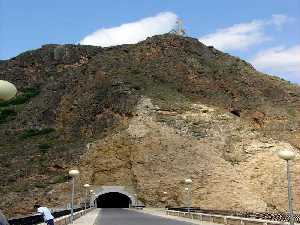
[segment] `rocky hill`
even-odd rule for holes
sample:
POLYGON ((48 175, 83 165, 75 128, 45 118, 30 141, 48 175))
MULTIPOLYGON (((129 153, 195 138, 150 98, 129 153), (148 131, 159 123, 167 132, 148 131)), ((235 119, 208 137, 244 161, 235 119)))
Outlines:
MULTIPOLYGON (((135 45, 125 45, 106 48, 77 45, 46 45, 39 49, 26 52, 12 59, 0 62, 0 79, 12 81, 19 90, 17 97, 10 101, 0 103, 0 178, 2 182, 0 186, 0 207, 11 216, 23 215, 32 211, 32 204, 37 201, 52 205, 63 205, 68 198, 69 178, 66 171, 77 166, 82 172, 81 183, 88 182, 97 185, 125 185, 135 187, 141 200, 147 205, 183 205, 186 200, 182 180, 188 177, 193 178, 193 204, 202 208, 268 211, 285 210, 287 206, 285 164, 275 155, 279 148, 294 148, 297 152, 300 147, 300 87, 278 78, 260 73, 247 62, 202 44, 195 39, 168 34, 150 38, 135 45), (163 191, 168 191, 169 195, 163 198, 163 191), (86 148, 87 143, 92 143, 90 149, 86 148)), ((300 178, 296 175, 300 167, 298 158, 293 165, 293 187, 300 186, 300 178)), ((300 210, 300 190, 294 188, 295 209, 300 210)))

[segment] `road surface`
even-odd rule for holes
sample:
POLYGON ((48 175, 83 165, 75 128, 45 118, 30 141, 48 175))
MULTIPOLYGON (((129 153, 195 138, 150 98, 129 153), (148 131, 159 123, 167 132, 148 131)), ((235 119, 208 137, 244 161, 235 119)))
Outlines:
POLYGON ((195 224, 165 218, 158 216, 151 215, 131 210, 123 209, 118 209, 104 208, 103 210, 102 208, 100 215, 100 219, 99 216, 95 224, 98 225, 193 225, 195 224))

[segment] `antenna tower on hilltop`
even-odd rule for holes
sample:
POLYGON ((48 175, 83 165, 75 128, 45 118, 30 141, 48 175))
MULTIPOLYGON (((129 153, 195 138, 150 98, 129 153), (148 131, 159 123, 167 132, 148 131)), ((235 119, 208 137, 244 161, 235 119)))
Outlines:
POLYGON ((184 36, 186 34, 185 30, 183 26, 183 21, 181 19, 177 19, 176 23, 177 25, 177 27, 176 28, 171 30, 169 33, 175 34, 180 36, 184 36))
POLYGON ((175 22, 177 23, 177 27, 176 34, 182 36, 186 34, 184 33, 186 33, 184 28, 183 25, 183 21, 180 19, 179 19, 175 22))

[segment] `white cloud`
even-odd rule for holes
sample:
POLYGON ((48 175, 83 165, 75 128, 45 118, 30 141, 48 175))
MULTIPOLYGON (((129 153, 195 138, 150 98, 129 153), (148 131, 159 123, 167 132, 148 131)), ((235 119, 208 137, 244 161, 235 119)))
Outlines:
POLYGON ((271 16, 273 17, 269 20, 254 20, 248 23, 235 24, 232 26, 226 28, 220 29, 213 33, 205 35, 199 38, 199 42, 200 41, 207 45, 212 45, 216 48, 222 50, 245 50, 251 46, 259 44, 272 39, 265 34, 265 28, 268 26, 274 26, 280 28, 282 25, 290 20, 287 16, 279 14, 271 16))
POLYGON ((80 41, 81 44, 86 45, 93 45, 105 47, 123 44, 133 44, 143 40, 154 35, 162 34, 171 31, 176 25, 177 15, 171 12, 164 12, 152 17, 148 17, 135 22, 123 24, 117 27, 108 28, 104 28, 100 29, 93 33, 87 36, 80 41))
POLYGON ((281 14, 273 14, 271 20, 267 23, 275 25, 278 27, 280 27, 284 24, 293 20, 293 19, 285 15, 281 14))
POLYGON ((280 74, 285 75, 285 77, 291 80, 300 82, 300 44, 288 48, 281 46, 276 47, 265 50, 258 53, 251 61, 256 68, 260 70, 269 72, 273 74, 280 74))

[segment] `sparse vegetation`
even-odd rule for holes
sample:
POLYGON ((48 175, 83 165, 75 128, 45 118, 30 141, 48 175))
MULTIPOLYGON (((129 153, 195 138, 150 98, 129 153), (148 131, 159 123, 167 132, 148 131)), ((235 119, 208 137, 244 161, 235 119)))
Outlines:
POLYGON ((45 144, 41 144, 38 146, 41 152, 45 154, 46 153, 47 153, 52 146, 50 144, 44 143, 45 144))
MULTIPOLYGON (((23 208, 26 214, 26 205, 32 204, 32 192, 27 190, 38 188, 41 193, 53 188, 52 184, 65 182, 69 179, 64 170, 79 163, 86 150, 86 143, 92 139, 99 144, 105 139, 103 147, 99 151, 101 163, 90 161, 103 176, 103 183, 107 174, 124 169, 128 170, 128 162, 120 164, 116 157, 122 161, 128 158, 133 170, 136 165, 152 170, 151 164, 143 163, 143 158, 157 161, 154 165, 162 166, 167 170, 180 171, 179 176, 185 171, 195 172, 194 177, 203 174, 203 179, 195 179, 195 183, 202 182, 203 191, 210 180, 219 179, 218 173, 229 171, 235 180, 235 174, 225 166, 223 171, 222 165, 232 165, 238 167, 247 163, 245 160, 253 151, 245 152, 253 144, 250 139, 262 136, 264 141, 274 137, 280 141, 283 133, 285 140, 290 140, 299 148, 298 131, 299 113, 298 109, 300 92, 299 87, 261 74, 243 62, 216 50, 210 50, 196 40, 167 34, 160 36, 156 36, 134 45, 105 48, 79 45, 61 46, 68 54, 53 60, 53 53, 56 46, 46 46, 1 63, 1 71, 7 80, 18 81, 18 95, 10 101, 0 103, 0 140, 0 159, 2 172, 0 178, 5 183, 0 188, 0 208, 4 208, 9 216, 19 216, 19 208, 23 208), (252 119, 256 112, 262 112, 263 127, 259 127, 253 124, 252 119), (230 132, 237 133, 236 152, 227 139, 230 132), (198 103, 216 108, 216 112, 204 111, 197 107, 198 103), (193 114, 199 114, 204 118, 189 119, 187 111, 193 114), (134 131, 145 135, 141 138, 134 138, 129 132, 134 131), (230 125, 246 128, 241 132, 229 129, 230 125), (238 117, 233 117, 228 112, 233 109, 239 109, 243 113, 233 112, 238 117), (122 137, 122 143, 116 144, 114 138, 122 137), (194 160, 183 170, 184 162, 194 160), (143 97, 147 98, 143 105, 138 105, 143 97), (84 57, 88 59, 83 66, 81 62, 84 57), (116 149, 116 154, 110 154, 110 149, 116 149), (273 128, 269 133, 263 129, 273 128), (23 175, 17 171, 27 170, 23 175), (21 193, 10 195, 15 190, 21 193), (22 89, 22 85, 32 88, 22 89), (154 107, 148 105, 148 99, 154 107), (110 161, 119 165, 110 165, 110 161), (221 132, 216 128, 219 124, 221 132), (140 123, 144 126, 134 126, 140 123), (245 146, 241 142, 247 142, 245 146), (161 153, 164 157, 159 158, 161 153)), ((180 194, 175 204, 182 204, 180 194)), ((269 145, 261 144, 261 149, 269 145)), ((41 200, 46 200, 42 194, 41 200)), ((154 173, 163 176, 166 174, 154 173)))
POLYGON ((55 177, 51 180, 52 185, 53 184, 60 183, 63 183, 69 180, 71 178, 67 175, 59 175, 55 177))
POLYGON ((40 181, 41 182, 37 181, 34 185, 35 187, 40 188, 45 188, 49 185, 47 183, 40 181))
POLYGON ((17 113, 14 109, 1 109, 0 107, 0 124, 4 122, 6 122, 10 120, 12 120, 16 117, 17 113))
POLYGON ((291 117, 293 117, 297 116, 297 110, 294 108, 289 108, 288 107, 287 112, 291 117))
POLYGON ((4 107, 13 105, 17 105, 26 103, 30 101, 30 99, 36 96, 40 93, 40 90, 36 88, 27 88, 23 90, 21 90, 21 94, 16 96, 16 97, 11 100, 2 102, 0 102, 0 107, 4 107))
POLYGON ((51 128, 46 128, 42 129, 31 129, 25 130, 21 136, 20 135, 21 139, 25 139, 40 135, 45 135, 55 131, 55 129, 51 128))

